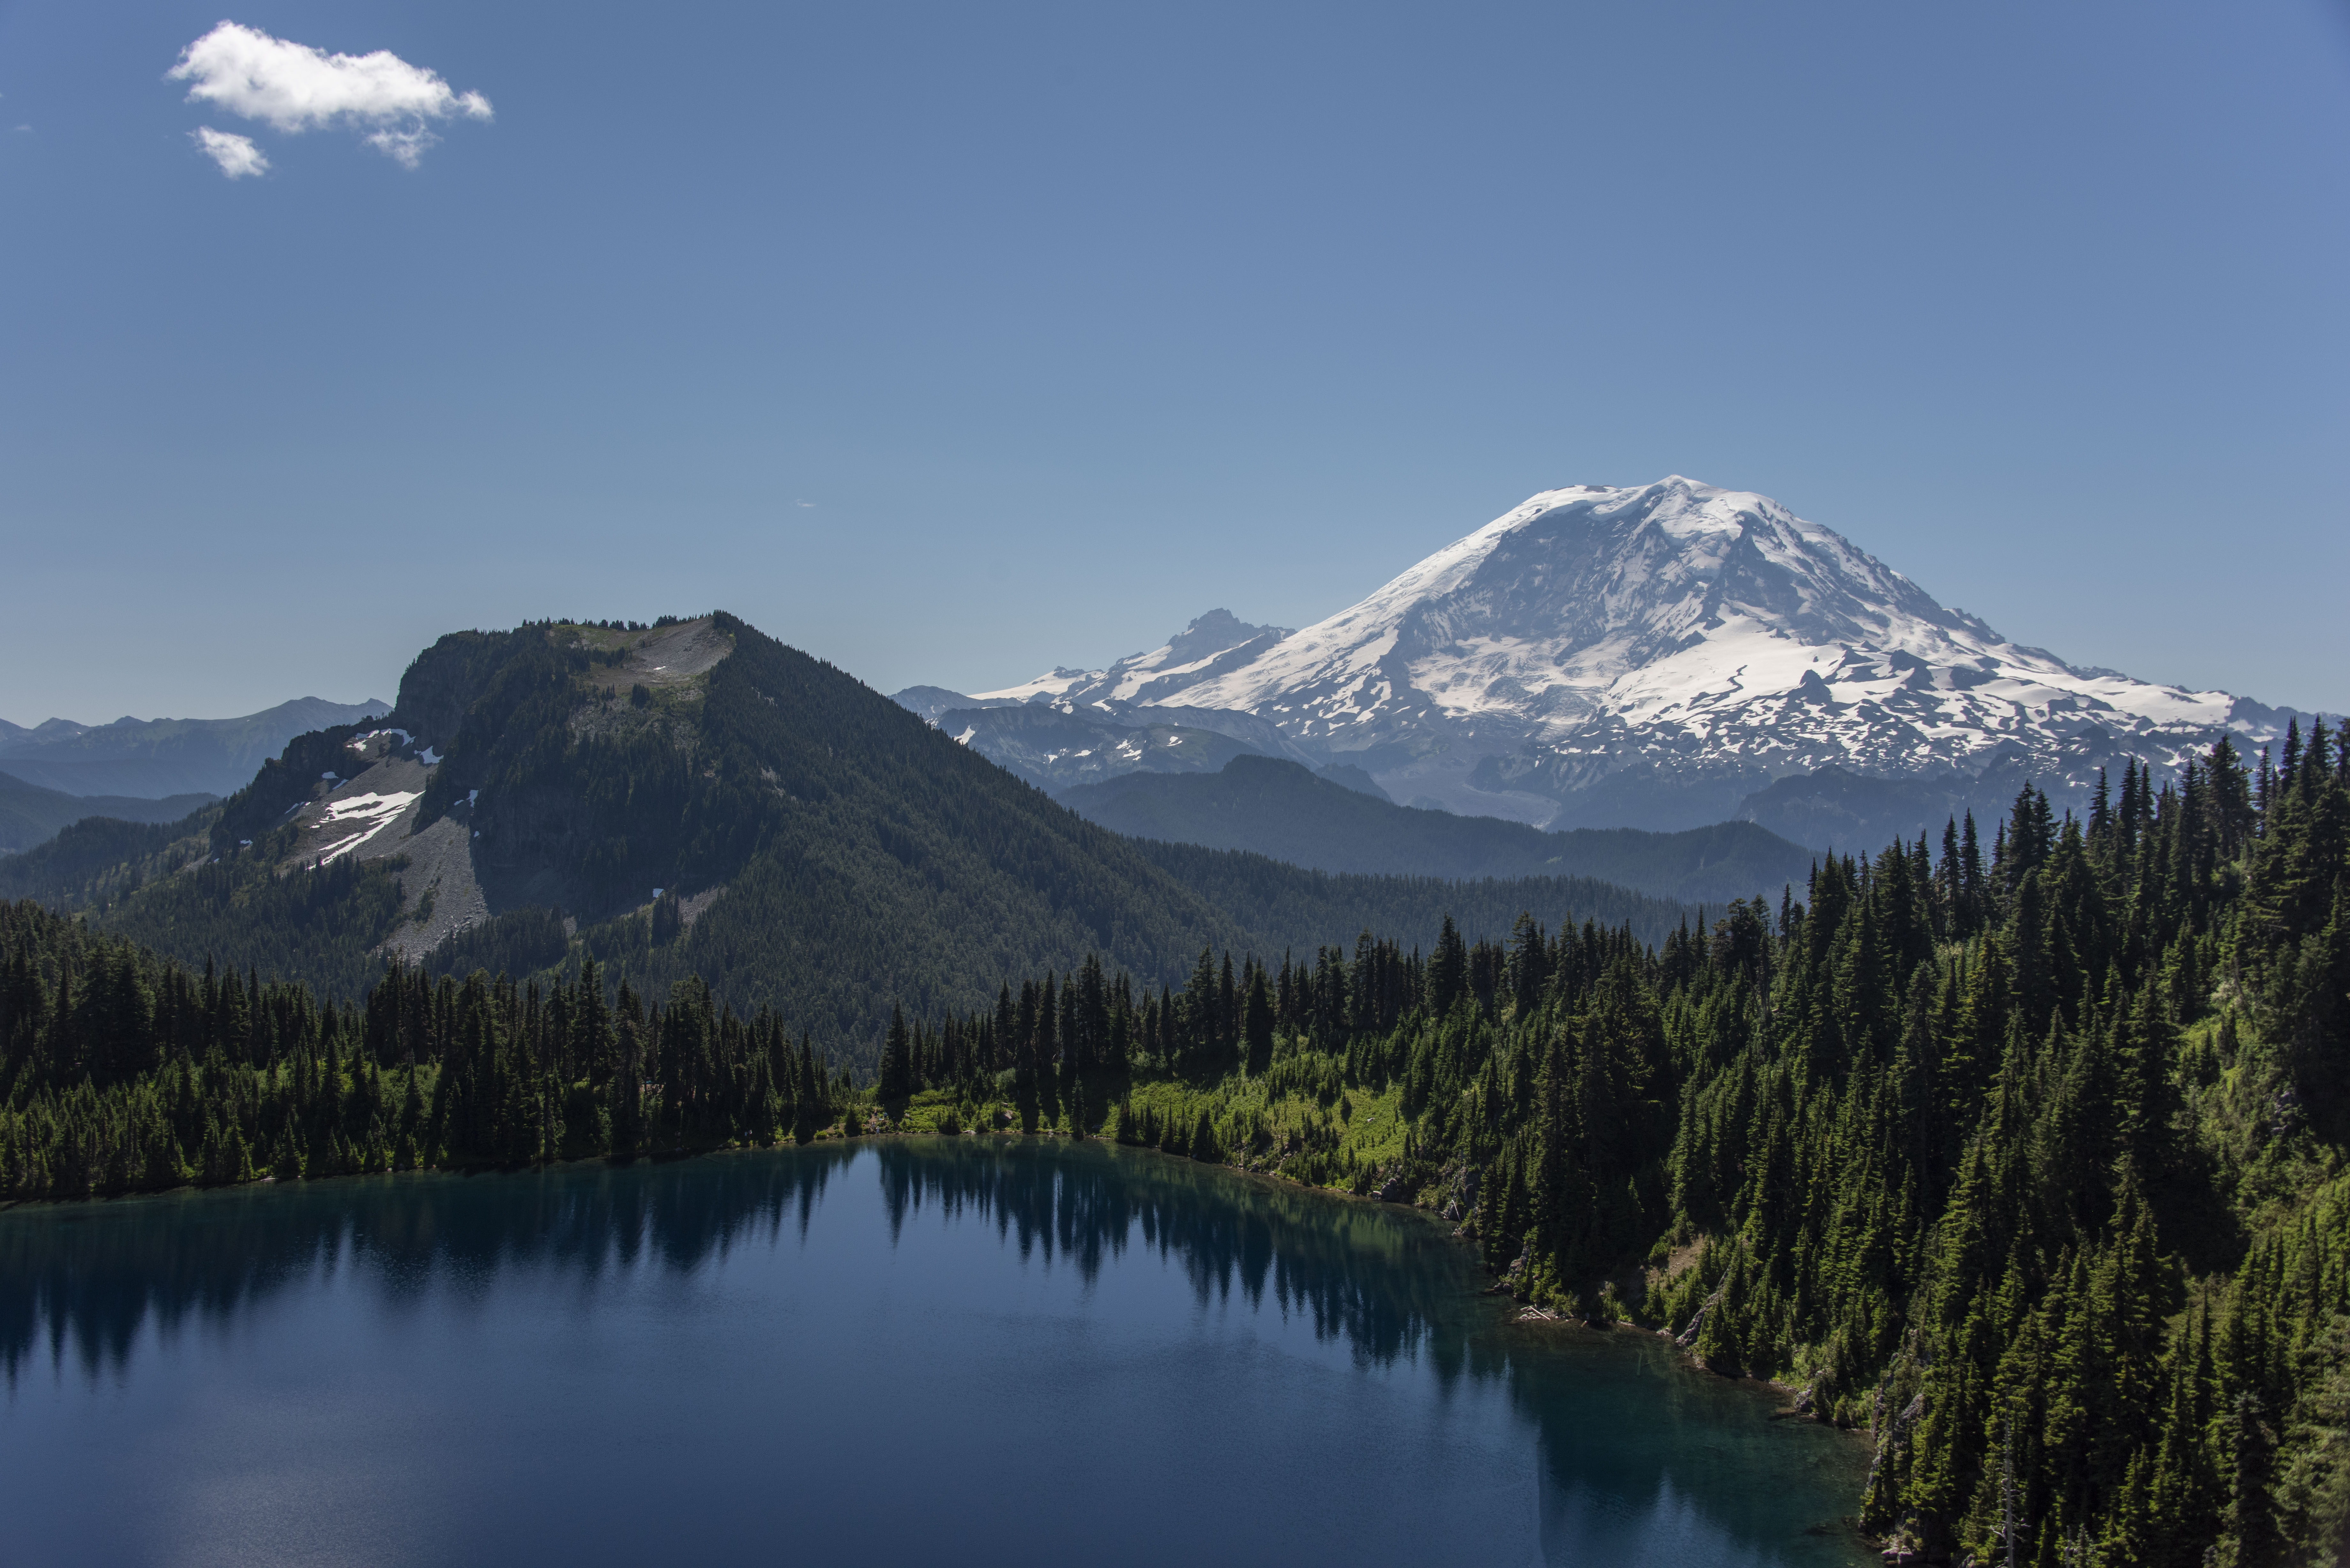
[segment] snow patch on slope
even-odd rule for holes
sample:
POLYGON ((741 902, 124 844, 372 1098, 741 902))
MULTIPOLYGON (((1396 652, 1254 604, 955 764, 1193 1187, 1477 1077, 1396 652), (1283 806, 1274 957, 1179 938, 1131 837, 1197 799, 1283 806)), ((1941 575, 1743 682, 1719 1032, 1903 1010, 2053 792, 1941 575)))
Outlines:
POLYGON ((321 867, 361 846, 391 825, 421 794, 421 791, 365 794, 328 801, 316 820, 318 827, 328 831, 354 826, 359 830, 321 849, 316 860, 321 867))

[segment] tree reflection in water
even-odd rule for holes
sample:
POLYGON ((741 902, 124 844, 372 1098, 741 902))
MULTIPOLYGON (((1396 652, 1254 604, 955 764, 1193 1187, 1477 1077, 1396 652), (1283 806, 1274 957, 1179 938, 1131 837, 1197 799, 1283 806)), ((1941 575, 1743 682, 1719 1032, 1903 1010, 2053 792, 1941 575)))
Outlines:
POLYGON ((775 1243, 788 1224, 803 1234, 826 1189, 860 1152, 874 1154, 893 1241, 910 1215, 929 1209, 993 1223, 1007 1247, 1093 1280, 1107 1261, 1138 1245, 1178 1264, 1201 1303, 1240 1293, 1310 1319, 1318 1339, 1344 1339, 1360 1362, 1381 1363, 1425 1350, 1448 1377, 1461 1371, 1470 1350, 1457 1299, 1471 1288, 1465 1253, 1422 1217, 1253 1180, 1177 1158, 1102 1146, 1005 1138, 890 1140, 615 1166, 585 1164, 532 1172, 361 1178, 70 1205, 29 1206, 0 1217, 0 1367, 12 1384, 35 1359, 74 1360, 90 1378, 124 1369, 147 1324, 169 1334, 189 1323, 224 1323, 321 1270, 362 1269, 393 1302, 434 1285, 478 1294, 507 1266, 558 1267, 586 1284, 650 1265, 686 1274, 739 1245, 775 1243))
POLYGON ((1537 1529, 1550 1560, 1667 1561, 1726 1552, 1747 1561, 1853 1562, 1855 1543, 1824 1521, 1849 1509, 1865 1454, 1833 1434, 1773 1428, 1755 1393, 1682 1372, 1652 1336, 1509 1327, 1462 1247, 1426 1215, 1287 1187, 1173 1158, 1092 1143, 968 1137, 907 1139, 465 1177, 437 1174, 276 1185, 88 1204, 26 1207, 0 1216, 0 1366, 10 1388, 43 1363, 96 1384, 128 1376, 145 1334, 224 1333, 275 1295, 330 1274, 361 1285, 394 1313, 420 1311, 434 1294, 482 1301, 514 1270, 567 1280, 585 1297, 652 1272, 688 1276, 734 1251, 802 1241, 829 1187, 868 1159, 894 1247, 917 1216, 992 1227, 1024 1262, 1092 1281, 1135 1249, 1180 1272, 1198 1303, 1272 1307, 1368 1368, 1416 1364, 1448 1391, 1461 1379, 1499 1380, 1539 1441, 1537 1529))

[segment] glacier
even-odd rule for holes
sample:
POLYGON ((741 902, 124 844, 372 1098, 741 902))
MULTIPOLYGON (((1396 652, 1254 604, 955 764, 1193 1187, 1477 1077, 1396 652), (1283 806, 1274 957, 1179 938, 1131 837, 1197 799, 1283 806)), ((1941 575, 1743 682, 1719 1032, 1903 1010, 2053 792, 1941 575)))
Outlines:
MULTIPOLYGON (((954 717, 983 753, 1008 709, 1042 707, 1108 732, 1158 723, 1213 732, 1310 764, 1358 766, 1396 801, 1550 826, 1684 827, 1735 815, 1769 786, 1813 774, 1908 784, 1960 810, 2035 782, 2061 805, 2083 803, 2098 770, 2135 758, 2167 778, 2223 732, 2246 752, 2277 741, 2294 714, 2222 691, 2188 690, 2069 663, 1951 607, 1848 540, 1765 496, 1673 476, 1641 486, 1580 485, 1544 492, 1424 559, 1353 606, 1295 632, 1211 611, 1167 644, 1098 670, 1056 669, 1022 685, 973 695, 954 717)), ((933 722, 950 693, 925 687, 933 722)))

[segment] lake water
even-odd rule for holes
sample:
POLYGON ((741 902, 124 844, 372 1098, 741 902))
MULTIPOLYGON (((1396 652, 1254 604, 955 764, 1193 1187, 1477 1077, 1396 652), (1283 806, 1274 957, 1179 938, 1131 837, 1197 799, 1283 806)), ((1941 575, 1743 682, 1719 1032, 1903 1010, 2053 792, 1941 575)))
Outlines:
POLYGON ((1854 1438, 1772 1416, 1766 1394, 1681 1368, 1653 1336, 1505 1324, 1462 1246, 1428 1218, 1093 1142, 913 1139, 474 1177, 431 1175, 292 1184, 0 1212, 0 1557, 16 1563, 577 1564, 784 1561, 1281 1564, 1857 1564, 1870 1558, 1838 1519, 1855 1510, 1867 1455, 1854 1438))

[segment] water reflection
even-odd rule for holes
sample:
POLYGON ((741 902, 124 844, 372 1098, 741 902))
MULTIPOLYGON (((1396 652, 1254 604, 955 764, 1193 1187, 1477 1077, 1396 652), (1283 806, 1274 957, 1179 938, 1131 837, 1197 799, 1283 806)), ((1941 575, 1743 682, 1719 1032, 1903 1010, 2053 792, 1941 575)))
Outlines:
POLYGON ((1426 1368, 1441 1400, 1464 1381, 1495 1391, 1536 1444, 1534 1530, 1550 1562, 1854 1561, 1853 1546, 1829 1522, 1851 1505, 1857 1457, 1834 1435, 1774 1428, 1752 1393, 1680 1371, 1651 1339, 1506 1327, 1460 1245, 1423 1215, 1300 1190, 1152 1154, 1053 1140, 909 1139, 476 1177, 431 1175, 286 1185, 0 1212, 0 1363, 15 1401, 21 1377, 45 1364, 94 1385, 130 1378, 139 1354, 188 1328, 225 1330, 274 1298, 326 1276, 354 1282, 394 1311, 420 1310, 435 1292, 484 1300, 515 1270, 567 1280, 588 1301, 617 1281, 694 1274, 739 1249, 795 1245, 851 1163, 868 1161, 892 1245, 925 1219, 951 1229, 987 1226, 1026 1263, 1092 1282, 1136 1254, 1161 1260, 1201 1304, 1272 1308, 1368 1369, 1426 1368))
POLYGON ((124 1369, 148 1322, 168 1334, 188 1322, 224 1324, 321 1271, 357 1266, 372 1272, 388 1299, 413 1297, 435 1282, 476 1294, 488 1289, 504 1265, 553 1263, 589 1282, 649 1263, 684 1273, 752 1239, 771 1241, 790 1223, 803 1232, 827 1184, 858 1150, 836 1144, 771 1156, 743 1156, 615 1167, 591 1163, 539 1172, 357 1178, 81 1204, 26 1207, 0 1217, 0 1367, 12 1386, 36 1355, 63 1362, 68 1350, 89 1377, 124 1369))
POLYGON ((951 1214, 968 1209, 992 1220, 1008 1245, 1074 1266, 1088 1281, 1130 1244, 1154 1251, 1180 1269, 1200 1303, 1229 1300, 1235 1291, 1253 1309, 1269 1294, 1280 1310, 1310 1322, 1317 1340, 1344 1340, 1360 1364, 1381 1364, 1420 1354, 1446 1378, 1460 1373, 1470 1348, 1460 1299, 1472 1292, 1465 1251, 1422 1215, 1341 1200, 1173 1158, 1093 1145, 915 1140, 885 1144, 879 1151, 884 1199, 894 1232, 908 1214, 933 1202, 951 1214))
POLYGON ((743 1243, 772 1244, 789 1225, 803 1234, 827 1185, 862 1151, 874 1155, 892 1239, 921 1210, 992 1224, 1009 1248, 1093 1280, 1107 1262, 1138 1244, 1179 1266, 1201 1303, 1240 1296, 1309 1320, 1318 1339, 1345 1341, 1360 1362, 1384 1363, 1425 1350, 1448 1377, 1462 1369, 1469 1346, 1455 1303, 1467 1281, 1460 1251, 1421 1218, 1243 1179, 1185 1161, 1102 1146, 970 1138, 897 1140, 625 1166, 584 1165, 526 1174, 365 1178, 76 1205, 28 1207, 0 1218, 0 1366, 11 1385, 35 1359, 74 1360, 91 1377, 124 1368, 149 1322, 168 1333, 189 1320, 224 1322, 324 1270, 364 1268, 394 1300, 436 1282, 476 1293, 508 1266, 556 1267, 587 1282, 648 1264, 687 1274, 743 1243))

